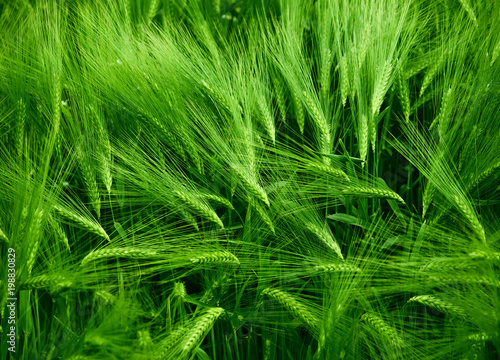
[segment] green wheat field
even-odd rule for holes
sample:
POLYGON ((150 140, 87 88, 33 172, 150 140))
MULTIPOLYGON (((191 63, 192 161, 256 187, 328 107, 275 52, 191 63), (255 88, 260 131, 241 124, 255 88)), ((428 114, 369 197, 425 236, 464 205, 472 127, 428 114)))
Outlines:
POLYGON ((19 0, 0 2, 0 359, 37 360, 247 360, 498 359, 500 355, 500 0, 19 0))

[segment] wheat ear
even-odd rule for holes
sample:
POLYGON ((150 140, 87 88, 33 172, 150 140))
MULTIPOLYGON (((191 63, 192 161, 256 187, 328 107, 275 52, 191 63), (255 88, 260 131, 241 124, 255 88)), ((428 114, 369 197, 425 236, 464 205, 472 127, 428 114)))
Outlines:
POLYGON ((146 259, 157 256, 159 254, 155 251, 142 249, 130 247, 122 247, 120 248, 106 248, 94 251, 85 256, 81 263, 82 266, 92 261, 109 258, 120 258, 141 259, 146 258, 146 259))
POLYGON ((417 302, 422 304, 433 308, 443 313, 459 316, 465 319, 467 316, 463 309, 453 304, 430 295, 419 295, 421 296, 416 296, 409 299, 408 302, 417 302))
POLYGON ((332 250, 342 259, 344 259, 341 251, 340 247, 329 231, 326 230, 326 228, 317 225, 311 222, 306 222, 305 226, 308 230, 317 236, 326 246, 332 250))
POLYGON ((203 339, 205 335, 214 324, 217 319, 221 316, 225 309, 219 307, 215 307, 205 311, 203 314, 197 317, 194 324, 191 328, 188 334, 184 338, 182 342, 183 346, 182 348, 185 353, 191 352, 203 339))
POLYGON ((174 192, 176 196, 193 209, 198 211, 202 215, 213 222, 217 223, 222 229, 224 226, 221 220, 216 213, 216 212, 203 202, 196 198, 187 194, 186 192, 183 192, 176 190, 174 192))
POLYGON ((317 328, 319 323, 319 319, 315 316, 307 306, 303 304, 292 295, 284 291, 277 289, 267 288, 262 291, 262 294, 267 295, 280 303, 295 317, 302 320, 306 324, 313 329, 317 328))
POLYGON ((91 220, 76 213, 64 206, 59 205, 55 205, 54 209, 61 215, 66 218, 70 220, 84 229, 91 232, 103 237, 109 241, 110 240, 108 235, 104 229, 98 223, 91 220))
POLYGON ((237 257, 231 253, 226 251, 214 251, 216 252, 198 254, 190 259, 191 263, 196 265, 203 264, 208 264, 221 263, 234 264, 239 265, 240 263, 237 257))
POLYGON ((395 192, 391 190, 387 190, 378 188, 373 188, 358 186, 348 186, 342 191, 348 194, 366 196, 370 197, 374 197, 389 198, 397 200, 403 203, 405 203, 403 199, 395 192))

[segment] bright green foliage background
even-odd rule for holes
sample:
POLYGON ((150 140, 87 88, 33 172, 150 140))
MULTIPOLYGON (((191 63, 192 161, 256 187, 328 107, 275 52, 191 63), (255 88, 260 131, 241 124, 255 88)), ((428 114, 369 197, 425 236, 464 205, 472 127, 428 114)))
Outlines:
POLYGON ((23 1, 0 4, 0 133, 1 359, 198 359, 202 360, 285 359, 497 359, 500 352, 500 181, 500 2, 491 0, 177 0, 23 1), (7 350, 7 252, 10 247, 16 252, 17 342, 15 355, 7 350))

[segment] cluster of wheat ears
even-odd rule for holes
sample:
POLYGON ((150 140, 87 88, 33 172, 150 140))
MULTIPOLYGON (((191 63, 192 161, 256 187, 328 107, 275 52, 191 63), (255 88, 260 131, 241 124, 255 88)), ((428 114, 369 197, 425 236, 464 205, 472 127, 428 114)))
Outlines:
POLYGON ((0 259, 1 359, 87 360, 130 359, 269 360, 292 359, 497 359, 500 355, 500 1, 484 0, 25 0, 0 3, 0 259), (8 345, 8 253, 15 253, 16 353, 8 345))

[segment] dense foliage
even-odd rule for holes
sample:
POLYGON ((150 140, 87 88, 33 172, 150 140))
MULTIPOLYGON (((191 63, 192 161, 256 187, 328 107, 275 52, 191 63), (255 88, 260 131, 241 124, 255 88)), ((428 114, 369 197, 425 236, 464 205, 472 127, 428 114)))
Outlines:
POLYGON ((0 4, 0 273, 2 325, 0 351, 1 359, 197 359, 204 360, 275 359, 495 359, 500 353, 500 184, 500 2, 489 0, 125 0, 23 1, 0 4), (15 251, 16 354, 8 349, 8 253, 15 251))

